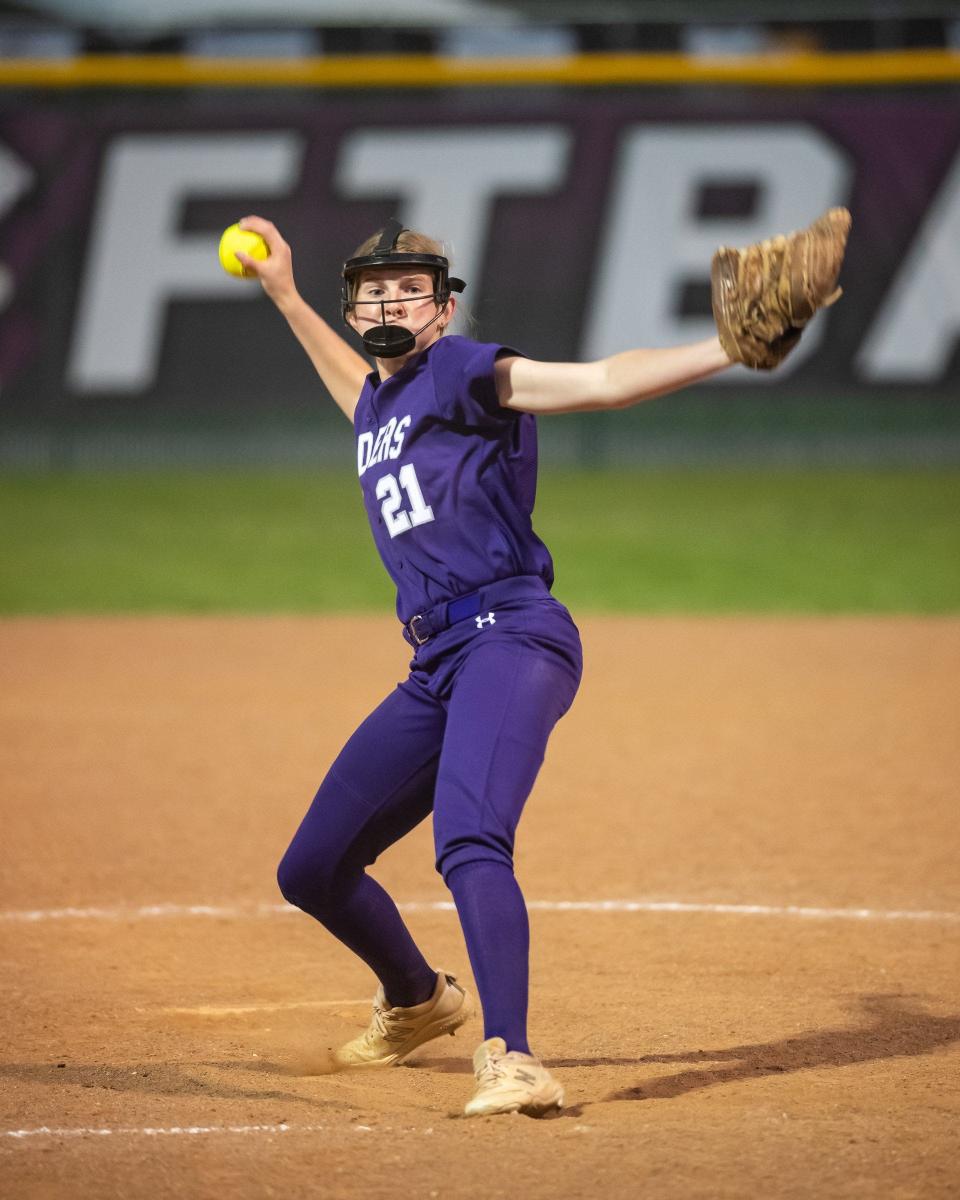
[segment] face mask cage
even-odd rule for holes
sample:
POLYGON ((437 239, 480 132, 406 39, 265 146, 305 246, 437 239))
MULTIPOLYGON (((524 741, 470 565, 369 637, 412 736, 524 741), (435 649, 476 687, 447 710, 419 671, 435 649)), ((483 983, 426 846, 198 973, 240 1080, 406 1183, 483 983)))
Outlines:
POLYGON ((439 318, 442 307, 449 299, 452 292, 462 293, 466 285, 463 280, 449 276, 449 262, 445 256, 425 253, 396 251, 395 246, 404 228, 399 221, 391 220, 384 229, 377 245, 370 254, 354 257, 344 263, 342 275, 341 308, 344 322, 351 310, 355 310, 360 304, 379 304, 380 325, 369 330, 363 335, 364 347, 376 357, 391 357, 406 353, 412 348, 419 333, 439 318), (389 301, 354 301, 352 293, 355 281, 361 272, 380 268, 405 266, 418 267, 430 272, 434 282, 433 300, 439 306, 437 314, 414 334, 400 326, 387 324, 385 317, 385 305, 389 301))

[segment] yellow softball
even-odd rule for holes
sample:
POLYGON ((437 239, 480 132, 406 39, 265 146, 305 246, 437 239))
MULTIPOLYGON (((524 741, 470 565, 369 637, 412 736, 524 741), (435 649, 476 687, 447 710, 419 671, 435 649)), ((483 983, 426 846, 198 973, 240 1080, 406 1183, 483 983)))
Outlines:
POLYGON ((224 231, 219 244, 219 260, 224 270, 230 274, 239 277, 253 277, 254 273, 246 269, 236 257, 236 252, 239 251, 254 259, 263 260, 269 256, 269 249, 262 236, 250 230, 242 230, 238 224, 233 224, 224 231))

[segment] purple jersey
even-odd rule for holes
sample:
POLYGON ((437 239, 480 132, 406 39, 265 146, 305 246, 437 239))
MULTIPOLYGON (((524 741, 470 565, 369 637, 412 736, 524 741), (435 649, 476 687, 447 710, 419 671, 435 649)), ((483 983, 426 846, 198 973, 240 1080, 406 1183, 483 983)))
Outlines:
POLYGON ((495 388, 494 363, 500 353, 518 353, 500 344, 481 344, 459 336, 444 336, 390 378, 381 381, 375 371, 367 377, 354 416, 358 453, 358 468, 365 505, 380 556, 397 587, 397 614, 404 623, 435 605, 473 591, 496 580, 519 575, 541 576, 550 587, 554 569, 548 550, 532 530, 531 517, 535 499, 537 460, 535 417, 500 407, 495 388))

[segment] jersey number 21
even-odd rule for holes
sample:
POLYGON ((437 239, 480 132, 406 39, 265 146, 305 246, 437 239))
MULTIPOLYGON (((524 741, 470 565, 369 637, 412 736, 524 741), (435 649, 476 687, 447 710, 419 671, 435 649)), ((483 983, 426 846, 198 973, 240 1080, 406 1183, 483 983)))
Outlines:
POLYGON ((433 521, 434 517, 432 507, 426 504, 412 462, 399 469, 398 476, 387 474, 378 479, 376 487, 376 498, 381 501, 381 513, 391 539, 413 527, 433 521), (407 507, 403 508, 405 500, 407 507))

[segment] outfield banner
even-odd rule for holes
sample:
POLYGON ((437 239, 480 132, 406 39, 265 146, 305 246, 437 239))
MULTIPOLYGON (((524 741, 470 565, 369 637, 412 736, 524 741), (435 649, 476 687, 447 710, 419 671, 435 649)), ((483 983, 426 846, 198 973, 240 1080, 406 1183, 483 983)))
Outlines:
POLYGON ((339 266, 362 240, 393 215, 448 242, 478 337, 515 344, 533 356, 559 360, 595 358, 637 345, 663 346, 710 335, 709 262, 715 245, 744 243, 805 224, 830 205, 847 204, 855 216, 840 304, 815 319, 796 354, 771 378, 736 368, 716 387, 833 393, 911 389, 952 407, 960 397, 960 105, 956 92, 517 90, 424 93, 178 92, 10 93, 0 98, 0 391, 4 422, 91 421, 111 415, 303 413, 316 403, 318 389, 311 367, 256 283, 229 278, 217 264, 220 230, 249 211, 274 219, 292 246, 299 289, 338 327, 339 266))

